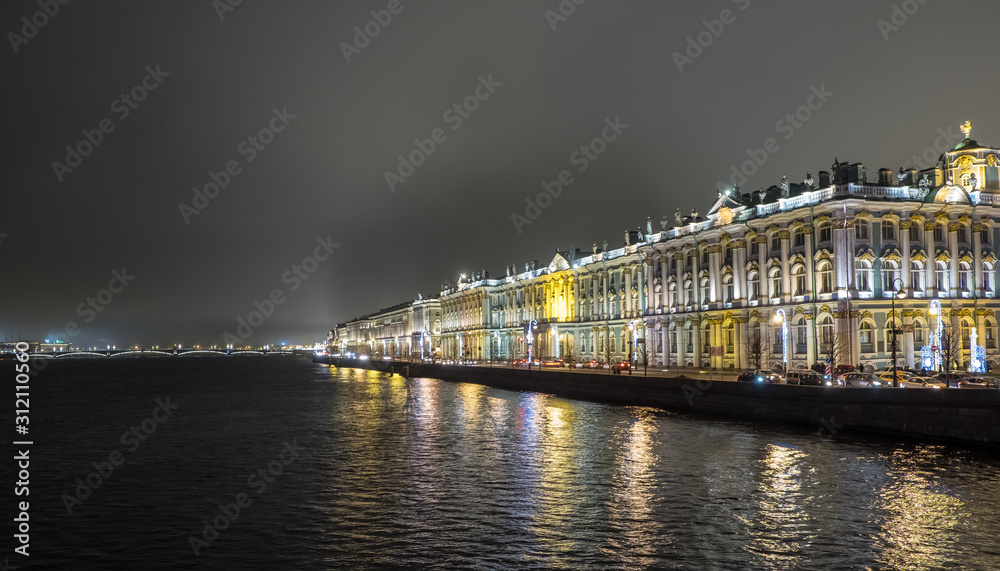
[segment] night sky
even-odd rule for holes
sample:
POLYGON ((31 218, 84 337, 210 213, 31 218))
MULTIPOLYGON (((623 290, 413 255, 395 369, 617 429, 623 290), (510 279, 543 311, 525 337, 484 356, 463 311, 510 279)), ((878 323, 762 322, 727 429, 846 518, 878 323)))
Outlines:
POLYGON ((706 2, 502 1, 244 2, 232 9, 227 1, 73 2, 7 0, 2 5, 6 149, 0 179, 0 328, 4 336, 68 339, 75 344, 224 344, 223 335, 278 290, 274 312, 247 337, 247 344, 318 341, 338 322, 416 297, 437 295, 442 281, 485 268, 497 278, 509 264, 551 260, 556 248, 623 245, 623 233, 680 210, 705 213, 748 152, 773 137, 779 147, 742 187, 746 192, 828 169, 835 159, 864 162, 872 179, 879 167, 897 168, 943 141, 958 142, 961 122, 972 120, 974 137, 987 146, 1000 144, 996 30, 1000 9, 997 1, 811 1, 715 0, 706 2), (527 225, 511 219, 566 169, 573 181, 527 225), (616 137, 589 158, 578 149, 603 133, 616 137), (50 3, 59 9, 53 17, 37 15, 50 3), (420 166, 399 165, 412 152, 420 166))

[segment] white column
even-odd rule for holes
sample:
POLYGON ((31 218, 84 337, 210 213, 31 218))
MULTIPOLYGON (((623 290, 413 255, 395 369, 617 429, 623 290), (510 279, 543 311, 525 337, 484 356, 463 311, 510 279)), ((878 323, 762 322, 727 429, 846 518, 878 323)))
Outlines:
MULTIPOLYGON (((810 299, 816 300, 816 292, 814 286, 814 282, 815 264, 811 261, 815 253, 813 247, 813 227, 804 227, 800 230, 804 233, 805 239, 805 246, 806 270, 807 272, 806 276, 807 282, 806 289, 810 292, 810 299)), ((812 329, 811 322, 808 328, 812 329)), ((809 365, 814 364, 811 361, 809 365)))
POLYGON ((624 269, 626 279, 625 282, 625 311, 627 316, 631 317, 633 311, 631 290, 632 288, 632 268, 627 265, 624 269))
POLYGON ((935 277, 935 254, 934 231, 938 224, 937 222, 932 222, 924 225, 924 240, 927 260, 925 266, 925 287, 926 297, 939 297, 940 293, 937 291, 935 277))
POLYGON ((791 287, 789 261, 789 239, 790 235, 788 230, 779 230, 781 249, 782 293, 784 294, 781 297, 784 303, 788 303, 791 299, 791 287))
MULTIPOLYGON (((973 290, 975 293, 975 297, 980 298, 985 296, 985 286, 983 278, 982 265, 982 256, 981 231, 986 227, 978 224, 972 224, 973 259, 973 273, 974 279, 973 290)), ((985 340, 981 338, 981 344, 985 345, 985 340)))
POLYGON ((913 294, 910 269, 911 259, 910 253, 911 249, 910 244, 909 230, 913 223, 904 221, 899 224, 900 232, 900 241, 902 249, 902 266, 900 270, 904 289, 911 298, 913 294))
POLYGON ((950 271, 949 288, 950 296, 954 298, 959 297, 958 286, 958 233, 959 223, 950 223, 948 229, 948 237, 950 248, 950 271))

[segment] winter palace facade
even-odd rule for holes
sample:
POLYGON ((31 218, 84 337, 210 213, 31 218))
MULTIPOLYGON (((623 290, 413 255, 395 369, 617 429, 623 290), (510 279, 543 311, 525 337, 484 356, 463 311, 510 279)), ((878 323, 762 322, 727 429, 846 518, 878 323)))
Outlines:
POLYGON ((524 358, 613 361, 627 358, 663 367, 749 368, 753 366, 803 368, 830 360, 845 364, 890 365, 894 333, 899 366, 941 368, 949 360, 961 367, 999 363, 996 247, 1000 236, 1000 153, 969 138, 971 126, 965 123, 966 138, 927 169, 880 170, 872 182, 862 164, 835 162, 830 171, 745 194, 738 188, 724 191, 704 218, 695 213, 661 220, 657 232, 647 218, 646 231, 626 232, 624 247, 558 251, 547 265, 531 263, 491 279, 486 271, 444 286, 437 299, 418 299, 335 327, 327 340, 333 352, 361 355, 484 361, 524 358))

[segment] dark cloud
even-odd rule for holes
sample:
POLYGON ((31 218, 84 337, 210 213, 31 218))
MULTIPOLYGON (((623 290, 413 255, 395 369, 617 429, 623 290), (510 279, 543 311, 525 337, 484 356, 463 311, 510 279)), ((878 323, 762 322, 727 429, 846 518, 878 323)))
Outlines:
MULTIPOLYGON (((682 208, 706 210, 716 197, 716 184, 772 136, 780 146, 744 185, 752 189, 828 168, 835 158, 895 169, 934 144, 939 132, 971 119, 980 142, 998 144, 994 28, 1000 8, 995 2, 817 2, 721 0, 705 3, 587 1, 564 19, 553 17, 561 2, 402 2, 387 25, 371 23, 373 9, 384 22, 387 2, 243 3, 220 19, 212 2, 69 2, 23 43, 3 48, 7 113, 1 232, 0 328, 35 338, 63 330, 69 320, 81 322, 75 342, 216 343, 276 288, 288 297, 253 335, 251 342, 312 341, 336 322, 436 290, 443 279, 485 268, 498 276, 507 264, 549 259, 556 248, 621 242, 624 231, 682 208), (511 217, 565 169, 573 170, 574 180, 533 222, 517 231, 511 217), (88 323, 77 310, 122 266, 137 277, 88 323), (384 176, 437 129, 447 137, 392 193, 384 176), (571 156, 617 116, 630 126, 580 173, 571 156), (342 245, 294 290, 282 275, 311 255, 320 236, 342 245), (236 160, 241 172, 187 222, 179 209, 236 160), (59 183, 52 166, 102 124, 114 127, 59 183), (807 104, 815 86, 833 94, 792 130, 777 123, 807 104), (272 137, 266 133, 276 108, 296 117, 272 137), (169 74, 151 90, 137 88, 156 65, 169 74), (487 98, 472 99, 482 76, 499 83, 487 98), (251 163, 247 145, 250 136, 262 137, 251 163), (122 102, 122 95, 144 95, 143 101, 122 102), (467 100, 475 110, 453 108, 467 100)), ((18 33, 40 8, 37 1, 4 2, 1 21, 5 32, 18 33)))

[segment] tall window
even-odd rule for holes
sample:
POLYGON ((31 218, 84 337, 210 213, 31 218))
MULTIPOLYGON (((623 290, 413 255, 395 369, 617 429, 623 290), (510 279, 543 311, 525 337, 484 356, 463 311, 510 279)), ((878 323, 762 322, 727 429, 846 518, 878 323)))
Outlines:
POLYGON ((794 295, 798 296, 802 296, 806 295, 807 288, 806 273, 804 266, 798 265, 792 270, 792 274, 794 286, 794 295))
POLYGON ((693 341, 694 333, 693 329, 686 329, 684 332, 684 338, 686 342, 686 353, 691 354, 693 351, 693 341))
POLYGON ((982 245, 990 245, 990 232, 988 227, 986 227, 981 230, 980 236, 982 245))
POLYGON ((835 342, 834 330, 834 322, 832 318, 828 316, 821 318, 819 325, 820 339, 823 345, 828 345, 835 342))
POLYGON ((921 292, 923 291, 923 285, 924 271, 921 263, 916 261, 911 261, 910 274, 910 283, 914 291, 921 292))
POLYGON ((700 303, 705 304, 709 303, 709 279, 706 277, 701 279, 700 284, 700 303))
POLYGON ((703 355, 709 355, 709 348, 711 345, 711 332, 710 328, 706 326, 701 332, 702 336, 702 343, 701 347, 703 355))
POLYGON ((920 238, 920 225, 917 223, 912 223, 909 229, 909 238, 911 243, 915 243, 919 242, 920 238))
POLYGON ((869 240, 869 223, 863 220, 856 221, 855 229, 856 239, 861 240, 869 240))
POLYGON ((675 308, 679 305, 677 298, 677 284, 673 282, 668 285, 668 302, 670 306, 675 308))
POLYGON ((726 348, 725 351, 730 354, 734 353, 735 345, 734 347, 735 337, 735 322, 731 322, 724 330, 724 340, 726 348))
POLYGON ((982 270, 983 274, 984 289, 987 294, 991 294, 995 293, 995 272, 993 266, 989 263, 984 262, 982 270))
POLYGON ((959 280, 958 288, 960 293, 971 293, 970 284, 973 282, 971 265, 965 262, 960 262, 959 267, 959 272, 958 276, 959 280))
POLYGON ((915 349, 920 349, 924 344, 924 325, 917 322, 915 322, 914 325, 913 341, 915 349))
POLYGON ((936 224, 934 228, 933 234, 933 238, 935 242, 944 242, 944 233, 943 228, 940 224, 936 224))
POLYGON ((822 223, 818 228, 818 239, 819 243, 829 243, 832 239, 832 231, 830 223, 822 223))
POLYGON ((984 333, 985 339, 981 341, 986 349, 992 349, 996 348, 996 342, 994 328, 995 324, 990 318, 986 318, 985 321, 984 333))
POLYGON ((692 280, 685 281, 685 305, 695 305, 694 294, 694 286, 692 280))
POLYGON ((935 287, 938 291, 938 296, 947 296, 948 292, 948 271, 947 264, 942 261, 936 262, 935 281, 935 287))
POLYGON ((883 240, 895 240, 895 228, 892 223, 887 221, 883 221, 881 225, 881 234, 883 240))
POLYGON ((971 346, 971 322, 964 320, 961 323, 961 329, 962 345, 964 350, 969 350, 971 346))
POLYGON ((968 243, 968 233, 966 228, 963 224, 958 228, 957 235, 959 243, 968 243))
POLYGON ((732 274, 727 274, 723 279, 724 289, 725 294, 724 302, 731 303, 734 299, 734 282, 732 274))
POLYGON ((800 318, 795 327, 795 354, 805 354, 807 351, 807 324, 804 318, 800 318))
POLYGON ((866 260, 858 260, 856 263, 856 275, 857 289, 861 292, 872 292, 872 267, 870 262, 866 260))
POLYGON ((783 334, 782 327, 779 326, 774 329, 774 341, 772 345, 774 354, 784 354, 783 345, 783 334))
POLYGON ((817 278, 819 289, 821 294, 828 294, 833 292, 833 275, 832 266, 829 262, 824 260, 817 267, 817 278))
POLYGON ((882 261, 881 279, 882 277, 882 290, 885 295, 891 295, 895 290, 895 286, 894 281, 899 277, 898 266, 895 261, 882 261))
POLYGON ((771 249, 776 252, 779 252, 781 249, 781 240, 778 233, 775 233, 771 239, 771 249))
POLYGON ((805 233, 801 231, 796 232, 794 236, 794 247, 805 247, 805 233))
POLYGON ((769 273, 769 292, 771 298, 779 298, 782 294, 782 277, 779 268, 773 268, 769 273))
POLYGON ((864 321, 860 326, 860 330, 859 334, 861 346, 861 351, 865 353, 869 353, 874 352, 873 339, 874 338, 872 325, 864 321))
POLYGON ((757 300, 760 296, 760 282, 759 275, 755 270, 748 273, 748 300, 757 300))

